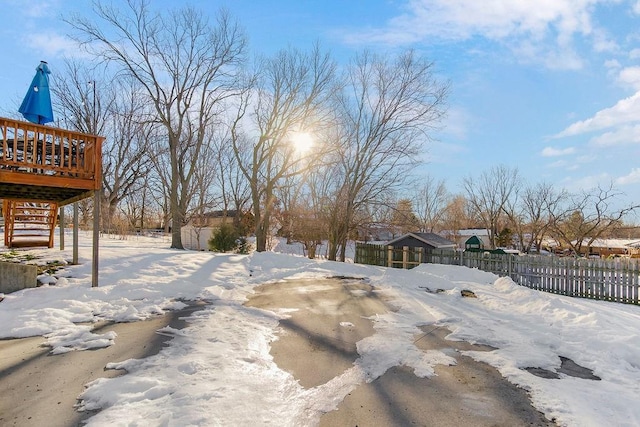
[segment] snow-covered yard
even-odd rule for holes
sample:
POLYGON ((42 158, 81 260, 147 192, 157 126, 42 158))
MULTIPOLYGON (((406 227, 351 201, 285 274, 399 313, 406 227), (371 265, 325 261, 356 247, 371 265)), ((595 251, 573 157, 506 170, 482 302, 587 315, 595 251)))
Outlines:
MULTIPOLYGON (((398 311, 374 317, 376 333, 357 345, 368 378, 376 378, 400 359, 421 375, 432 375, 434 365, 452 360, 440 351, 419 352, 412 343, 423 325, 445 326, 453 332, 448 338, 495 346, 496 351, 463 353, 495 366, 505 378, 530 392, 534 406, 559 424, 577 426, 640 425, 640 408, 636 399, 640 392, 640 307, 570 298, 533 291, 516 285, 509 279, 463 267, 424 265, 409 271, 308 259, 283 253, 258 253, 247 256, 171 250, 167 241, 156 238, 133 237, 126 240, 103 238, 100 243, 100 287, 91 289, 90 235, 80 235, 81 266, 66 266, 56 284, 6 294, 0 305, 0 338, 45 335, 56 353, 110 345, 118 337, 113 334, 97 335, 84 323, 102 320, 134 321, 184 306, 183 300, 203 299, 212 304, 194 314, 189 327, 183 330, 166 329, 162 332, 176 336, 157 356, 111 364, 109 368, 126 368, 128 375, 91 382, 81 399, 85 409, 105 409, 89 420, 89 425, 132 425, 142 420, 158 425, 232 425, 265 424, 276 419, 280 425, 297 425, 314 422, 322 409, 334 406, 348 379, 343 377, 306 391, 291 375, 277 367, 268 352, 280 318, 287 315, 242 306, 256 285, 288 278, 309 278, 341 275, 367 278, 381 293, 392 299, 398 311), (533 367, 558 371, 562 356, 594 371, 601 381, 582 379, 561 374, 559 379, 544 379, 523 369, 533 367), (478 298, 461 298, 461 289, 472 290, 478 298)), ((41 261, 71 258, 70 237, 65 251, 40 249, 28 250, 41 261)))

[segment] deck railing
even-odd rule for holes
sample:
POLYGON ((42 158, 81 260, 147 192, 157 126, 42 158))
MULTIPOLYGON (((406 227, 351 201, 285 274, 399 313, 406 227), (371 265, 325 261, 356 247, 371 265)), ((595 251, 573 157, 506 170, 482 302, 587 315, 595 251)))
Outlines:
POLYGON ((10 172, 76 178, 95 181, 96 185, 95 189, 99 189, 101 178, 101 153, 102 137, 12 119, 0 118, 0 170, 10 172))

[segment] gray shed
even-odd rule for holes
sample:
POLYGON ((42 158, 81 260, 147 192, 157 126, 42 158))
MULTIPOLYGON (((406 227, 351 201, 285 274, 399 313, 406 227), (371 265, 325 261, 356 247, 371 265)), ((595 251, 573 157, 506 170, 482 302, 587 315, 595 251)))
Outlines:
POLYGON ((425 254, 431 253, 434 249, 443 250, 454 250, 457 245, 453 242, 448 240, 434 233, 409 233, 388 242, 387 245, 396 248, 402 248, 405 246, 412 248, 416 248, 420 247, 423 248, 425 254))

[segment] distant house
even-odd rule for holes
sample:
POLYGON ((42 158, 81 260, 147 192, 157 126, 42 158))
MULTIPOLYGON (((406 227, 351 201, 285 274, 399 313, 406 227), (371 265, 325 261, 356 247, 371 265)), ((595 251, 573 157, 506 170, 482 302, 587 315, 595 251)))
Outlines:
POLYGON ((239 213, 235 210, 228 210, 226 211, 220 210, 215 211, 207 212, 201 215, 194 216, 188 221, 187 225, 198 228, 212 227, 216 228, 221 226, 225 222, 231 222, 239 213))
POLYGON ((586 246, 586 238, 581 249, 581 255, 585 256, 605 258, 611 256, 633 256, 639 254, 640 242, 636 239, 599 239, 594 240, 589 249, 586 246))
POLYGON ((390 240, 401 234, 399 227, 384 223, 370 223, 369 225, 358 227, 358 239, 365 242, 369 242, 373 241, 380 242, 385 242, 390 240))
POLYGON ((434 249, 455 251, 456 244, 435 233, 409 233, 387 242, 386 246, 392 246, 399 249, 406 246, 410 248, 423 248, 425 254, 431 253, 434 249))

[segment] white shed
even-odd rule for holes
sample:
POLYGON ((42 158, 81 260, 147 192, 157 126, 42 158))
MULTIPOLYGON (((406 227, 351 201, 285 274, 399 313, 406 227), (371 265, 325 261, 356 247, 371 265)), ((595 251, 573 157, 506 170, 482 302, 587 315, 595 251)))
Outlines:
POLYGON ((190 225, 186 225, 181 228, 181 233, 182 243, 185 249, 196 250, 208 250, 208 241, 214 231, 218 227, 194 227, 190 225))

